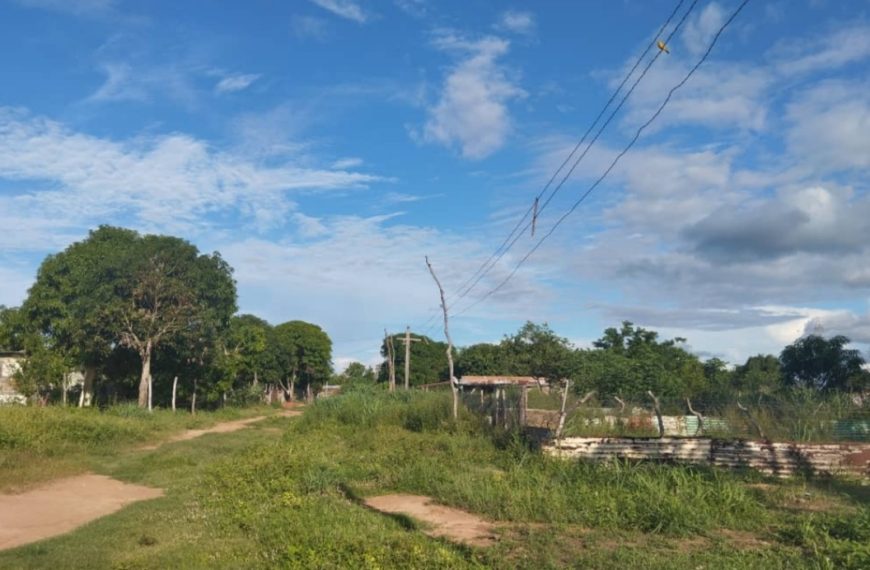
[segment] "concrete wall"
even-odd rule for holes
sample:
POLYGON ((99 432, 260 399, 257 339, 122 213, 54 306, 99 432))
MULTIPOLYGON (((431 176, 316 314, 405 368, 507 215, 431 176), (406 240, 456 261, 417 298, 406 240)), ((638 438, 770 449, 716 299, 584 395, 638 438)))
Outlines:
POLYGON ((629 459, 701 464, 727 468, 752 468, 767 474, 779 476, 788 476, 798 473, 821 474, 848 474, 870 477, 870 444, 862 443, 826 444, 804 443, 773 443, 745 440, 722 440, 702 438, 565 438, 557 445, 553 443, 544 446, 544 452, 557 457, 596 460, 629 459))
POLYGON ((18 403, 22 404, 26 403, 25 397, 17 392, 12 381, 12 377, 20 368, 21 356, 0 356, 0 404, 18 403))

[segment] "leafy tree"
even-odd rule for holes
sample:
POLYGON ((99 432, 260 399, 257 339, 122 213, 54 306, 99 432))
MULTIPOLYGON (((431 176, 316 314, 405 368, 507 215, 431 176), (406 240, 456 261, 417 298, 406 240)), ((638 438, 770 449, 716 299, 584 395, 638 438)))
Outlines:
POLYGON ((577 389, 596 389, 601 397, 614 396, 637 399, 646 398, 646 393, 649 389, 661 397, 682 398, 703 392, 708 387, 704 367, 698 358, 680 346, 686 340, 678 337, 670 340, 659 341, 657 332, 634 326, 631 322, 625 321, 619 329, 607 328, 602 337, 592 344, 599 350, 581 352, 579 365, 574 367, 582 381, 578 383, 577 389))
POLYGON ((376 380, 376 375, 373 369, 359 362, 351 362, 342 373, 335 377, 335 382, 339 384, 373 384, 376 380))
POLYGON ((297 381, 305 388, 307 398, 311 400, 313 390, 322 385, 330 378, 332 371, 332 342, 328 335, 317 325, 301 321, 289 321, 275 327, 275 338, 277 349, 278 366, 282 372, 280 382, 288 397, 292 398, 297 381))
POLYGON ((62 252, 47 257, 40 266, 35 283, 30 289, 21 310, 28 325, 46 337, 51 348, 69 356, 76 366, 85 371, 84 405, 90 405, 98 367, 103 364, 119 342, 120 325, 112 316, 123 302, 118 293, 119 286, 130 271, 131 250, 139 238, 136 232, 120 228, 102 226, 90 233, 86 240, 74 243, 62 252))
POLYGON ((818 335, 810 335, 799 339, 792 344, 785 347, 780 356, 781 368, 784 383, 789 386, 805 387, 821 391, 861 389, 866 385, 866 375, 861 367, 866 362, 858 350, 845 348, 850 342, 850 338, 840 335, 827 339, 818 335))
POLYGON ((560 337, 553 332, 546 323, 539 325, 527 321, 516 334, 504 338, 500 344, 501 349, 512 374, 545 378, 551 381, 556 381, 567 377, 572 369, 572 360, 573 347, 567 339, 560 337))
POLYGON ((223 328, 235 309, 235 287, 229 266, 217 255, 200 255, 196 247, 181 239, 164 236, 141 236, 132 230, 103 226, 90 233, 88 238, 44 260, 22 309, 30 323, 49 340, 52 348, 60 350, 85 370, 86 393, 90 394, 96 373, 120 347, 130 347, 140 358, 139 406, 147 405, 152 360, 157 349, 174 342, 183 343, 201 335, 200 330, 208 326, 223 328))
POLYGON ((264 356, 266 352, 270 326, 266 321, 253 315, 244 314, 232 317, 225 335, 224 350, 227 357, 228 373, 233 378, 242 378, 250 380, 254 386, 259 382, 258 374, 264 366, 264 356))
POLYGON ((14 374, 13 379, 16 389, 26 397, 36 396, 43 406, 46 402, 55 388, 66 389, 64 377, 69 371, 69 364, 60 353, 51 350, 43 345, 31 344, 28 351, 27 358, 22 361, 19 370, 14 374))
POLYGON ((500 345, 485 343, 479 343, 460 350, 458 355, 457 368, 459 376, 472 375, 502 375, 509 374, 513 367, 507 350, 500 345))
POLYGON ((0 305, 0 350, 15 351, 20 351, 24 349, 25 324, 21 310, 17 308, 10 308, 0 305))
MULTIPOLYGON (((410 349, 410 385, 415 386, 448 380, 449 371, 446 357, 447 343, 436 341, 426 336, 412 333, 413 337, 421 340, 417 342, 413 342, 410 349)), ((405 335, 401 334, 392 335, 395 357, 397 384, 402 382, 405 360, 405 351, 402 341, 405 335)), ((378 382, 388 382, 388 369, 386 362, 388 352, 385 338, 381 346, 381 354, 385 359, 384 363, 379 367, 378 382)))
POLYGON ((779 359, 773 355, 763 355, 759 354, 748 358, 746 362, 735 369, 733 386, 739 392, 757 395, 771 394, 782 386, 782 374, 779 359))

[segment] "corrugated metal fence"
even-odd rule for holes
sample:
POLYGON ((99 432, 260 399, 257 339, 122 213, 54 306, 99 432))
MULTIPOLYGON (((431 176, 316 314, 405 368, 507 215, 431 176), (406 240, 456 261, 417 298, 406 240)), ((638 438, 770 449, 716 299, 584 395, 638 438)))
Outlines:
POLYGON ((870 476, 870 444, 864 443, 823 444, 807 443, 777 443, 746 440, 727 440, 688 437, 684 438, 601 438, 571 437, 544 446, 544 452, 558 457, 597 460, 630 459, 712 465, 725 468, 751 468, 770 475, 789 476, 797 473, 816 474, 832 474, 845 473, 866 477, 870 476))

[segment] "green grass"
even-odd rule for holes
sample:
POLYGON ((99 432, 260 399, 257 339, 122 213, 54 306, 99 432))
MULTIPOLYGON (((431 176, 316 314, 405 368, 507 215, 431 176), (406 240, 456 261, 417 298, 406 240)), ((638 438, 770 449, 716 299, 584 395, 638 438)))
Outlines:
POLYGON ((22 489, 47 480, 84 471, 101 458, 112 455, 139 444, 159 441, 173 433, 188 429, 208 427, 218 422, 256 415, 272 413, 272 409, 263 407, 246 409, 230 408, 191 415, 183 411, 156 410, 150 413, 133 405, 123 405, 100 410, 92 408, 83 408, 0 406, 0 490, 22 489))
POLYGON ((450 420, 450 394, 381 394, 353 392, 311 405, 300 419, 273 417, 244 430, 165 446, 154 452, 113 452, 94 456, 92 468, 122 479, 165 488, 166 497, 132 506, 63 537, 0 553, 0 568, 564 568, 865 568, 870 560, 870 509, 866 486, 839 480, 769 480, 760 476, 696 468, 619 463, 605 466, 550 459, 527 447, 515 433, 491 431, 466 412, 457 424, 450 420), (361 498, 388 492, 419 493, 496 521, 500 541, 490 549, 474 549, 427 537, 408 519, 381 515, 361 505, 361 498))

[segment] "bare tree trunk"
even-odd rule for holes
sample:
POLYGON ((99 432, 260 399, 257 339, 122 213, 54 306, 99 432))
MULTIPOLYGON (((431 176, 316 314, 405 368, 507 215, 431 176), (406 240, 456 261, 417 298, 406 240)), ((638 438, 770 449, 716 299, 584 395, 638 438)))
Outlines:
POLYGON ((148 408, 149 412, 153 411, 153 405, 152 407, 153 399, 153 377, 150 373, 148 379, 148 408))
POLYGON ((564 427, 567 415, 566 410, 567 399, 571 383, 570 379, 565 379, 563 388, 559 419, 555 436, 556 441, 560 440, 564 427))
POLYGON ((150 339, 139 353, 142 361, 142 368, 140 378, 138 404, 140 408, 144 408, 148 406, 149 392, 149 383, 150 375, 152 345, 150 339))
POLYGON ((95 366, 86 366, 84 372, 84 376, 82 390, 79 402, 79 407, 89 407, 93 404, 94 383, 97 371, 95 366))
POLYGON ((700 413, 693 409, 692 404, 689 398, 687 396, 686 401, 689 412, 697 418, 698 422, 698 426, 697 435, 703 434, 704 429, 704 418, 700 413))
POLYGON ((313 395, 312 393, 310 381, 306 384, 306 402, 310 404, 313 400, 313 395))
POLYGON ((447 353, 449 372, 449 379, 453 395, 453 416, 454 420, 458 419, 459 390, 458 381, 454 375, 454 364, 452 354, 453 347, 451 338, 449 332, 448 311, 443 288, 435 273, 427 255, 425 258, 427 266, 439 290, 442 312, 443 310, 444 330, 445 336, 448 342, 447 353))
POLYGON ((176 411, 176 400, 177 390, 178 376, 176 375, 173 380, 172 395, 172 401, 171 406, 173 413, 176 411))
POLYGON ((663 438, 665 431, 659 400, 651 390, 646 393, 652 398, 654 406, 654 411, 656 415, 659 431, 659 438, 663 438))
POLYGON ((254 371, 253 384, 251 384, 255 387, 259 386, 258 385, 258 374, 256 370, 254 371))
POLYGON ((626 403, 622 399, 617 396, 614 396, 614 398, 620 405, 620 413, 624 412, 626 407, 626 403))
POLYGON ((392 338, 385 328, 385 342, 387 350, 388 364, 388 371, 389 391, 391 392, 395 391, 396 386, 395 371, 395 363, 394 344, 392 338))
POLYGON ((749 422, 757 432, 760 438, 764 440, 768 440, 760 425, 756 421, 753 417, 748 409, 737 399, 737 406, 740 411, 746 416, 749 422))
POLYGON ((63 407, 67 407, 68 403, 68 397, 67 393, 68 389, 68 375, 66 372, 62 377, 61 381, 62 391, 62 403, 63 407))
POLYGON ((194 380, 192 397, 191 402, 191 414, 195 416, 196 410, 197 388, 197 379, 195 378, 194 380))

